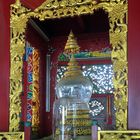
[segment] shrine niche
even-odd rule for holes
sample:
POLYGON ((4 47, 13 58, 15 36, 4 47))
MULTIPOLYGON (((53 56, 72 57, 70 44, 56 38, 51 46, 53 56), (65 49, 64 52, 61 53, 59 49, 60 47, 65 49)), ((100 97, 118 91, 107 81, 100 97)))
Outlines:
MULTIPOLYGON (((66 43, 63 53, 60 53, 58 57, 57 76, 56 83, 59 83, 64 76, 67 69, 66 67, 67 61, 69 61, 71 50, 72 48, 75 53, 74 52, 74 56, 78 62, 81 66, 83 75, 89 78, 92 82, 93 91, 92 92, 92 96, 89 103, 90 109, 90 115, 92 119, 93 123, 94 122, 96 121, 101 130, 115 129, 115 117, 114 102, 114 98, 113 94, 114 90, 113 81, 113 71, 111 59, 111 49, 109 45, 109 43, 108 32, 102 33, 97 32, 99 33, 94 33, 96 37, 89 33, 90 37, 86 38, 85 34, 84 37, 84 41, 80 36, 76 41, 74 36, 73 33, 70 34, 66 43), (101 42, 100 46, 97 42, 101 42), (84 44, 88 42, 88 45, 84 44)), ((94 14, 97 15, 96 11, 94 14)), ((87 16, 88 20, 90 17, 87 16)), ((108 19, 106 22, 108 23, 108 19)), ((105 30, 108 31, 108 29, 105 30)))
MULTIPOLYGON (((95 1, 97 0, 69 1, 46 1, 39 7, 33 11, 22 6, 19 0, 17 0, 16 3, 11 5, 11 18, 10 22, 11 26, 11 44, 10 48, 11 54, 11 58, 10 81, 10 106, 9 115, 10 113, 9 122, 9 130, 15 132, 20 130, 20 118, 18 117, 21 112, 21 101, 20 96, 23 89, 22 79, 23 57, 25 49, 25 33, 27 26, 28 21, 32 18, 33 19, 37 19, 41 21, 53 20, 51 22, 63 19, 69 20, 70 17, 74 18, 75 17, 80 17, 84 16, 93 15, 98 11, 103 11, 108 14, 108 21, 109 27, 108 33, 110 49, 110 53, 103 53, 107 50, 100 50, 93 52, 93 49, 89 52, 82 52, 81 54, 77 54, 77 58, 83 56, 81 57, 89 56, 101 58, 105 57, 111 59, 113 70, 113 83, 114 89, 113 93, 114 97, 115 113, 115 131, 99 131, 99 139, 104 140, 109 137, 108 133, 113 135, 116 138, 120 137, 116 134, 124 134, 123 131, 127 131, 127 115, 128 97, 127 72, 128 74, 127 65, 127 0, 113 0, 115 1, 107 0, 103 0, 95 1)), ((63 54, 62 50, 59 54, 59 60, 65 60, 69 58, 63 54)), ((51 51, 54 49, 50 47, 51 51)), ((86 66, 83 68, 88 69, 86 66)), ((106 98, 110 99, 110 96, 106 98)), ((99 104, 96 102, 97 106, 99 104)), ((126 134, 124 135, 130 136, 126 134)))

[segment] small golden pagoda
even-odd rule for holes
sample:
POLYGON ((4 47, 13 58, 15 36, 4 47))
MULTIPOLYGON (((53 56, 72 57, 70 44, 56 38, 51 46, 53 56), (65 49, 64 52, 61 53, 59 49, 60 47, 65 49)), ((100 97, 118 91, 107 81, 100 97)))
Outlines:
POLYGON ((72 54, 79 53, 80 48, 74 35, 72 31, 71 31, 68 37, 68 39, 65 46, 64 51, 66 54, 72 54))

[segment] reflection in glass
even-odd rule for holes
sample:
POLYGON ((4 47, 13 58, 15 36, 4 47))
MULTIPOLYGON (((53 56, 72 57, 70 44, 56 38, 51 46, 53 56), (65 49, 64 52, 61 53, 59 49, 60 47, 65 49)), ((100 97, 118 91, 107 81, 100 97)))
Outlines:
POLYGON ((54 133, 54 139, 57 140, 86 140, 91 140, 91 122, 89 114, 89 107, 88 103, 90 99, 92 92, 92 85, 91 81, 87 78, 83 76, 82 72, 76 61, 74 57, 72 57, 68 65, 67 71, 65 73, 63 78, 61 78, 56 87, 57 100, 55 101, 54 106, 54 133))
MULTIPOLYGON (((114 89, 113 82, 113 69, 112 64, 102 64, 98 65, 83 65, 82 67, 82 71, 84 76, 89 77, 89 78, 92 82, 93 86, 93 93, 102 94, 113 93, 114 89)), ((66 71, 66 66, 59 66, 57 70, 57 81, 58 83, 60 79, 64 76, 64 72, 66 71)))

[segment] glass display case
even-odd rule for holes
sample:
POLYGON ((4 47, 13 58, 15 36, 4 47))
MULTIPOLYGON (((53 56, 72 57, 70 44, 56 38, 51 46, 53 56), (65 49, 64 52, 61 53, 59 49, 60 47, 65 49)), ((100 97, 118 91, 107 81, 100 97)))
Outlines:
POLYGON ((91 127, 92 123, 89 114, 89 107, 88 103, 90 99, 92 92, 92 84, 90 80, 87 77, 83 76, 81 69, 73 55, 72 56, 69 63, 68 64, 67 70, 65 73, 63 78, 57 83, 56 88, 56 94, 58 99, 55 101, 54 106, 53 133, 54 140, 91 140, 91 127))

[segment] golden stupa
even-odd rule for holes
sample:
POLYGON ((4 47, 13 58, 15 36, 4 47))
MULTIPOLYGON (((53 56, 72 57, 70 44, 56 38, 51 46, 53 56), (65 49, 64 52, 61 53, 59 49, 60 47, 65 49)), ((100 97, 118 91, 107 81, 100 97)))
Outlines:
POLYGON ((72 54, 79 53, 80 48, 74 35, 72 31, 71 31, 68 37, 68 39, 65 46, 64 51, 66 54, 72 54))
POLYGON ((75 53, 79 53, 80 48, 74 35, 72 31, 70 31, 70 33, 68 37, 68 39, 65 46, 64 51, 66 53, 70 55, 71 55, 70 60, 67 67, 67 71, 64 73, 64 77, 62 78, 67 78, 73 76, 73 77, 78 76, 83 76, 82 74, 81 67, 79 66, 77 61, 75 57, 74 56, 75 53))

